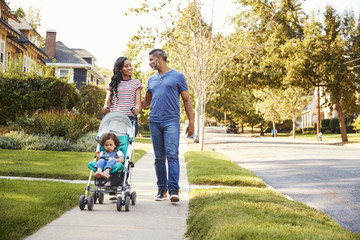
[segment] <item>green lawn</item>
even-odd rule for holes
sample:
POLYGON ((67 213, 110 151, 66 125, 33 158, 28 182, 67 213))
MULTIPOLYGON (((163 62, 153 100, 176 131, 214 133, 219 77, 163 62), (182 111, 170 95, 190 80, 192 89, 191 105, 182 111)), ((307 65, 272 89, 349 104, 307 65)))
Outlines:
POLYGON ((245 169, 234 163, 229 159, 223 155, 215 152, 208 152, 190 151, 185 153, 185 158, 187 166, 187 171, 189 183, 194 184, 216 185, 239 186, 247 186, 266 187, 262 180, 253 173, 245 169))
POLYGON ((75 184, 44 181, 34 181, 14 180, 0 179, 0 204, 1 208, 0 213, 0 239, 13 240, 22 239, 27 236, 32 234, 42 227, 77 205, 79 200, 79 197, 84 190, 84 184, 75 184))
MULTIPOLYGON (((339 134, 323 134, 322 136, 322 140, 325 142, 341 142, 341 135, 339 134)), ((313 141, 317 141, 317 138, 315 134, 297 134, 295 139, 300 140, 313 141)), ((349 143, 350 142, 359 142, 360 140, 360 134, 358 133, 348 133, 347 135, 349 143)), ((293 139, 292 135, 288 134, 279 134, 278 138, 279 137, 289 138, 293 139)))
POLYGON ((328 215, 298 202, 289 200, 277 191, 264 188, 262 180, 252 173, 233 163, 222 154, 208 151, 193 151, 185 153, 185 159, 187 163, 188 178, 190 184, 245 186, 251 185, 256 187, 223 188, 201 189, 190 190, 189 215, 187 221, 187 237, 192 240, 197 239, 201 240, 206 239, 280 239, 360 239, 360 234, 351 233, 332 220, 328 215))
MULTIPOLYGON (((42 181, 32 181, 0 179, 0 239, 8 240, 17 239, 22 239, 31 234, 72 208, 78 205, 79 197, 84 191, 85 184, 76 184, 42 181)), ((40 151, 12 150, 8 150, 0 149, 0 175, 5 176, 19 176, 49 178, 74 180, 72 179, 88 179, 90 171, 87 167, 88 162, 93 160, 94 153, 72 152, 40 151)), ((152 149, 151 144, 145 143, 136 143, 134 161, 139 160, 148 150, 152 149)))
MULTIPOLYGON (((0 149, 0 176, 18 176, 27 177, 50 178, 58 179, 81 180, 88 179, 89 175, 89 170, 87 167, 88 163, 94 159, 94 153, 80 152, 68 152, 50 151, 12 150, 0 149)), ((151 144, 140 143, 135 146, 134 160, 135 162, 143 156, 148 150, 152 148, 151 144)))
POLYGON ((247 188, 215 189, 202 189, 192 190, 190 193, 189 216, 187 221, 188 227, 186 235, 192 240, 197 239, 201 240, 208 239, 260 239, 264 240, 271 239, 277 240, 282 239, 286 240, 309 239, 360 239, 360 234, 352 233, 346 230, 336 223, 327 215, 309 207, 301 203, 288 200, 280 194, 272 190, 259 188, 245 187, 247 188))

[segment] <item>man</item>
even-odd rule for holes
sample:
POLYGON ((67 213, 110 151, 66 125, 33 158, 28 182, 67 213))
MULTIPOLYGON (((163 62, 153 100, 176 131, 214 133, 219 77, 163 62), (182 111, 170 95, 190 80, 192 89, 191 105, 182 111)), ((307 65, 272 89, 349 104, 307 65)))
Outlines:
POLYGON ((141 107, 144 108, 151 105, 149 123, 155 156, 155 168, 157 179, 158 193, 155 198, 155 201, 163 201, 167 196, 167 192, 169 192, 171 202, 177 202, 180 200, 179 195, 179 175, 180 171, 179 160, 180 114, 179 96, 181 96, 189 122, 186 132, 188 137, 194 134, 194 123, 193 112, 187 84, 184 75, 173 69, 167 67, 167 54, 161 49, 154 49, 149 54, 149 64, 152 69, 159 71, 149 78, 145 99, 141 103, 141 107), (168 175, 166 167, 166 159, 168 164, 168 175))

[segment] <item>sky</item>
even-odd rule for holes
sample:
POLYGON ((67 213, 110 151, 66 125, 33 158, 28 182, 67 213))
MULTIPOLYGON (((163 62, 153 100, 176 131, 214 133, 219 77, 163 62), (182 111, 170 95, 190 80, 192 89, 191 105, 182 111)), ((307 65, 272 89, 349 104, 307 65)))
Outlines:
MULTIPOLYGON (((41 26, 38 29, 39 34, 45 37, 47 30, 56 30, 57 34, 57 39, 70 48, 82 48, 87 50, 97 59, 96 63, 99 67, 112 69, 116 59, 121 56, 126 50, 126 45, 133 35, 137 33, 141 26, 151 26, 155 27, 162 24, 156 18, 150 15, 138 16, 131 14, 126 17, 125 13, 129 8, 138 6, 141 1, 137 0, 106 0, 102 1, 94 0, 64 0, 60 1, 54 0, 8 0, 10 8, 15 11, 20 6, 27 12, 30 5, 35 9, 40 9, 41 26)), ((231 28, 226 28, 226 24, 229 20, 229 16, 234 16, 238 11, 232 0, 201 0, 204 5, 203 9, 203 13, 206 19, 213 18, 214 27, 215 31, 231 31, 231 28)), ((303 6, 305 11, 308 12, 324 9, 328 2, 340 12, 342 12, 347 9, 354 10, 358 15, 360 12, 360 0, 307 0, 303 6)))

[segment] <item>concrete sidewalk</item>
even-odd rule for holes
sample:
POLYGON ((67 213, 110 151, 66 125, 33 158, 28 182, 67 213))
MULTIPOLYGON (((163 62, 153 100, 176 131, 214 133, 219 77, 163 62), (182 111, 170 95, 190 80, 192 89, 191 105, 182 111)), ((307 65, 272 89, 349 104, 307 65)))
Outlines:
POLYGON ((184 239, 184 235, 186 231, 186 221, 188 213, 188 199, 189 185, 187 180, 186 167, 184 159, 184 155, 187 145, 187 139, 183 136, 180 140, 180 183, 181 191, 180 196, 181 200, 177 203, 172 203, 168 200, 158 202, 153 200, 157 192, 156 179, 154 165, 154 152, 149 152, 142 157, 135 165, 132 175, 132 190, 137 192, 137 196, 136 205, 130 205, 130 211, 125 213, 124 206, 122 211, 118 212, 116 208, 116 201, 109 201, 109 195, 105 195, 105 199, 104 204, 95 204, 93 211, 88 211, 87 207, 82 211, 77 207, 67 212, 26 239, 29 240, 76 240, 83 239, 90 240, 94 239, 99 240, 116 239, 120 238, 125 239, 164 239, 168 240, 184 239))

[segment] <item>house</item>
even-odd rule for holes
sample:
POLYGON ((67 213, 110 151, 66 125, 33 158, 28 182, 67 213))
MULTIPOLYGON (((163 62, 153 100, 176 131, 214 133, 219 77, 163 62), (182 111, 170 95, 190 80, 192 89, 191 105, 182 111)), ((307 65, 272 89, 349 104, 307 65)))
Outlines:
POLYGON ((14 61, 15 63, 19 63, 20 59, 23 59, 22 63, 21 70, 25 72, 31 71, 31 69, 36 69, 37 65, 45 66, 43 59, 47 59, 47 55, 39 47, 35 45, 34 40, 41 35, 22 18, 18 19, 12 14, 9 7, 4 0, 0 0, 0 47, 0 71, 6 71, 9 65, 10 61, 14 61))
MULTIPOLYGON (((298 126, 300 126, 300 128, 305 128, 314 127, 317 120, 318 113, 317 112, 317 90, 314 89, 313 94, 313 99, 311 103, 307 105, 303 111, 301 113, 301 120, 302 121, 298 122, 298 126)), ((325 99, 320 97, 320 119, 327 119, 336 118, 338 117, 337 112, 336 110, 331 111, 330 108, 326 107, 322 107, 325 101, 325 99)), ((321 92, 321 86, 320 89, 320 96, 322 95, 321 92)))
POLYGON ((55 75, 60 78, 64 77, 68 77, 70 83, 74 83, 78 89, 83 85, 94 84, 92 85, 104 84, 105 80, 103 75, 99 73, 95 67, 96 58, 85 49, 69 48, 63 43, 60 41, 56 41, 56 31, 52 30, 48 30, 46 34, 45 46, 44 50, 48 57, 48 59, 43 59, 47 66, 52 66, 50 65, 56 66, 55 75))

